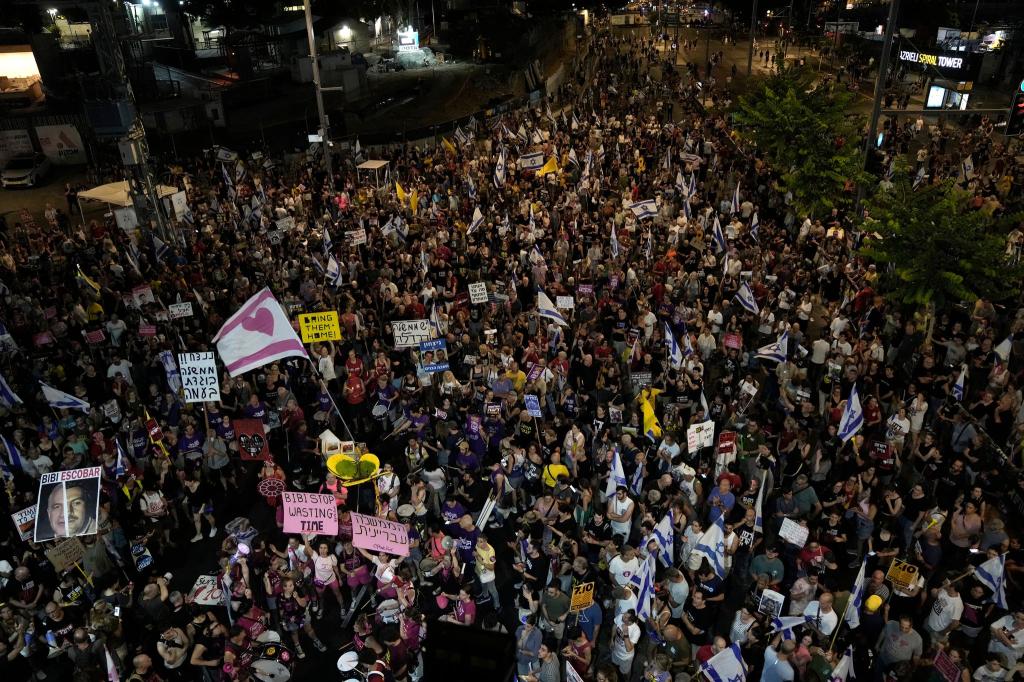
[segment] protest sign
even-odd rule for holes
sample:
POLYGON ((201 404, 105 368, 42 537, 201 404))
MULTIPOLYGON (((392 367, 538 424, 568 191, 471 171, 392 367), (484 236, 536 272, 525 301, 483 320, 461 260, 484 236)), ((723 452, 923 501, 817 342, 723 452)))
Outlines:
POLYGON ((338 525, 336 498, 330 494, 303 493, 286 491, 281 494, 284 505, 284 533, 313 533, 321 535, 337 535, 338 525))
POLYGON ((574 309, 574 298, 571 296, 556 296, 556 307, 560 309, 574 309))
POLYGON ((45 513, 37 513, 34 528, 34 542, 40 542, 56 538, 84 536, 97 533, 97 525, 100 495, 100 480, 102 470, 99 466, 41 474, 37 497, 38 508, 45 513))
POLYGON ((636 372, 631 372, 630 378, 632 387, 634 391, 638 391, 646 386, 650 386, 652 381, 652 372, 642 372, 638 371, 636 372))
POLYGON ((213 401, 219 401, 221 397, 220 388, 214 353, 210 352, 180 353, 178 357, 182 386, 186 403, 213 401))
POLYGON ((698 424, 694 424, 687 429, 687 438, 688 452, 692 454, 705 447, 712 447, 714 444, 714 439, 715 423, 710 420, 698 424))
POLYGON ((524 401, 528 414, 533 417, 538 418, 542 417, 542 413, 538 396, 530 394, 526 394, 524 397, 524 401))
POLYGON ((726 348, 738 350, 742 348, 742 337, 736 333, 727 333, 723 335, 723 344, 726 348))
POLYGON ((298 315, 302 343, 309 343, 327 341, 342 341, 338 312, 334 311, 323 311, 325 312, 305 313, 298 315))
POLYGON ((52 332, 46 331, 47 332, 42 332, 33 336, 33 342, 36 347, 38 347, 55 343, 55 339, 52 332))
POLYGON ((918 567, 906 561, 897 559, 893 559, 886 574, 886 579, 890 580, 896 587, 906 590, 916 582, 919 572, 918 567))
POLYGON ((156 325, 140 324, 138 333, 139 337, 152 337, 156 335, 156 325))
POLYGON ((809 535, 809 530, 806 526, 802 525, 786 517, 783 522, 779 532, 779 536, 788 542, 800 548, 805 545, 809 535))
POLYGON ((233 422, 239 446, 240 457, 243 461, 272 460, 270 453, 263 422, 257 419, 241 419, 233 422))
POLYGON ((220 587, 218 579, 216 575, 200 575, 197 579, 187 597, 187 602, 201 605, 202 606, 219 606, 223 604, 223 593, 220 587))
POLYGON ((769 589, 765 589, 762 593, 758 608, 758 612, 767 615, 769 619, 778 617, 781 613, 785 599, 784 595, 776 591, 769 589))
POLYGON ((132 301, 136 307, 141 307, 145 305, 155 303, 156 299, 150 286, 146 285, 141 285, 132 289, 132 301))
POLYGON ((445 339, 437 339, 419 343, 418 359, 420 367, 424 372, 433 373, 445 371, 449 369, 449 365, 445 339))
POLYGON ((93 345, 102 343, 106 337, 102 329, 98 330, 94 330, 85 332, 85 338, 88 343, 93 345))
POLYGON ((377 517, 354 513, 351 513, 353 540, 354 546, 376 552, 385 552, 401 556, 409 556, 408 537, 407 529, 404 524, 377 517))
POLYGON ((77 537, 73 537, 60 542, 53 547, 45 551, 47 558, 51 563, 57 573, 62 573, 82 561, 85 553, 85 547, 77 537))
POLYGON ((469 289, 470 299, 473 304, 487 303, 488 299, 486 284, 482 282, 478 282, 476 283, 469 283, 469 289))
POLYGON ((193 316, 193 311, 191 302, 184 302, 182 303, 176 303, 168 306, 168 316, 169 320, 173 320, 193 316))
POLYGON ((595 582, 591 582, 575 584, 572 589, 570 607, 570 611, 576 612, 587 608, 594 603, 595 589, 595 582))
POLYGON ((431 340, 433 336, 432 328, 428 320, 424 319, 417 320, 396 320, 391 322, 395 346, 397 349, 414 347, 418 346, 421 342, 431 340))
POLYGON ((11 517, 20 535, 21 540, 29 540, 33 535, 33 530, 35 522, 37 508, 36 504, 11 514, 11 517))
POLYGON ((295 222, 294 218, 290 217, 286 217, 275 221, 276 228, 283 232, 289 231, 295 227, 295 222))
POLYGON ((352 246, 359 246, 367 243, 367 234, 365 228, 359 228, 359 229, 348 231, 345 234, 346 241, 352 246))
POLYGON ((577 286, 576 291, 579 296, 593 296, 593 284, 581 284, 577 286))

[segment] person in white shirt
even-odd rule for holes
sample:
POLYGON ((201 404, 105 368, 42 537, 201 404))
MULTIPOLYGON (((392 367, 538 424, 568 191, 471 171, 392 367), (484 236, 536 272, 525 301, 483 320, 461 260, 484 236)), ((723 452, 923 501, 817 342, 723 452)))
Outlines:
POLYGON ((615 618, 614 623, 615 627, 612 637, 612 658, 622 675, 629 676, 635 654, 635 646, 641 637, 641 629, 635 622, 635 616, 631 613, 625 613, 615 618))
POLYGON ((622 587, 628 585, 634 576, 639 572, 641 564, 640 560, 635 549, 628 545, 624 545, 620 553, 609 562, 608 571, 615 585, 622 587))
POLYGON ((829 637, 837 626, 839 619, 833 608, 833 595, 827 592, 820 595, 819 599, 815 601, 811 601, 804 610, 803 614, 808 620, 808 626, 817 630, 822 634, 829 637))
POLYGON ((988 649, 989 653, 999 653, 1005 656, 1008 668, 1014 667, 1024 651, 1024 610, 1019 609, 1001 618, 990 626, 992 636, 988 649))
POLYGON ((111 345, 114 347, 119 347, 121 343, 120 339, 127 327, 124 321, 119 319, 116 314, 112 314, 110 319, 105 325, 107 333, 111 340, 111 345))
POLYGON ((943 586, 932 590, 934 601, 924 627, 931 636, 933 641, 944 642, 948 639, 949 634, 958 627, 963 610, 963 604, 956 585, 947 580, 943 586))
MULTIPOLYGON (((971 679, 977 682, 1002 682, 1008 678, 1009 672, 1005 666, 1005 658, 1002 654, 996 653, 989 653, 985 664, 975 669, 971 679)), ((959 658, 955 662, 959 662, 959 658)))
POLYGON ((128 384, 134 385, 131 372, 132 363, 126 359, 121 359, 116 353, 112 359, 112 363, 108 366, 107 375, 107 379, 114 379, 120 373, 128 384))

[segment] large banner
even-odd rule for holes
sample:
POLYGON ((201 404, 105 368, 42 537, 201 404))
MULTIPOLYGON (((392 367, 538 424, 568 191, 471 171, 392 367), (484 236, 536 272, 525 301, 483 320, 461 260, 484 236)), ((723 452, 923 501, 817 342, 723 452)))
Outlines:
POLYGON ((186 403, 213 401, 219 401, 221 397, 215 358, 213 351, 182 353, 178 355, 181 379, 186 403))
POLYGON ((281 494, 284 506, 284 532, 289 533, 313 533, 321 535, 336 535, 338 531, 337 506, 335 497, 330 494, 291 492, 286 491, 281 494))
POLYGON ((404 524, 377 517, 354 513, 351 513, 353 540, 353 545, 374 552, 385 552, 396 555, 403 556, 409 556, 408 532, 404 524))
POLYGON ((57 538, 74 537, 96 534, 100 494, 101 467, 87 468, 48 473, 41 475, 38 496, 38 512, 35 519, 34 542, 41 542, 57 538))
POLYGON ((87 157, 81 137, 75 126, 70 124, 52 125, 36 126, 36 132, 40 143, 41 151, 55 164, 70 165, 87 163, 87 157))
POLYGON ((0 166, 6 165, 7 160, 16 155, 30 153, 34 151, 30 136, 28 130, 4 130, 0 132, 0 166))
POLYGON ((395 320, 391 322, 394 338, 394 344, 396 349, 416 347, 422 342, 431 340, 433 337, 432 329, 429 320, 424 319, 418 320, 395 320))

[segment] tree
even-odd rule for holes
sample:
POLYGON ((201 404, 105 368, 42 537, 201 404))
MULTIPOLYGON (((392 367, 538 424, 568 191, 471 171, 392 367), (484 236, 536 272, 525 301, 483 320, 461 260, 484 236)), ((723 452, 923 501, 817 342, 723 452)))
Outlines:
POLYGON ((997 300, 1009 299, 1018 292, 1024 266, 1010 264, 1005 257, 1006 234, 1010 226, 1019 221, 1020 216, 1005 216, 994 218, 970 206, 970 193, 960 189, 951 181, 936 185, 924 185, 915 190, 906 173, 900 173, 892 190, 879 192, 867 202, 867 217, 862 227, 869 236, 860 251, 863 256, 876 263, 884 274, 878 283, 882 293, 901 304, 925 305, 932 320, 935 311, 958 300, 972 302, 982 297, 997 300))
POLYGON ((740 96, 735 114, 740 136, 756 145, 776 171, 786 189, 792 191, 797 208, 813 216, 827 214, 834 208, 845 208, 855 201, 855 183, 868 181, 862 170, 862 155, 856 142, 859 138, 858 119, 846 116, 853 103, 853 96, 846 90, 814 82, 815 74, 808 68, 789 66, 762 80, 759 88, 755 86, 752 94, 740 96))

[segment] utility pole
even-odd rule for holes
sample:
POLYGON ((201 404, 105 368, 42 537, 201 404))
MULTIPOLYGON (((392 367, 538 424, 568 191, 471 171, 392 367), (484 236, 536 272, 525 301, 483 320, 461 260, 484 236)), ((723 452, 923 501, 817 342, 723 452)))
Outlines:
POLYGON ((755 32, 757 20, 757 12, 758 0, 754 0, 751 17, 750 43, 748 55, 747 74, 749 77, 752 73, 752 64, 754 49, 755 32))
POLYGON ((333 191, 334 185, 328 127, 328 120, 324 106, 314 31, 313 27, 310 0, 304 0, 304 8, 313 82, 315 91, 321 130, 321 145, 325 162, 325 166, 329 181, 329 190, 333 191))

